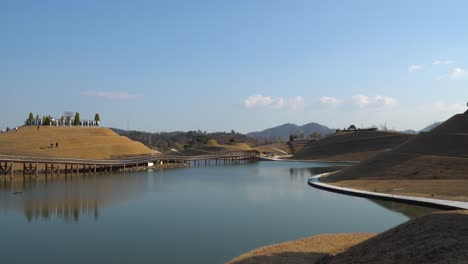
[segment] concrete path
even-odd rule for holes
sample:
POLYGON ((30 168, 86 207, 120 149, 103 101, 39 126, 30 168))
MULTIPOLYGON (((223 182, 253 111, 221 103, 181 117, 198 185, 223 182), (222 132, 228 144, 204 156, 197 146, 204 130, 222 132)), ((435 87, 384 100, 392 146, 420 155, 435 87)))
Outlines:
POLYGON ((316 188, 339 193, 361 197, 372 198, 397 201, 430 207, 445 209, 468 209, 468 202, 435 199, 415 197, 409 196, 397 195, 365 191, 350 188, 340 187, 323 183, 319 181, 320 178, 328 173, 312 176, 307 183, 312 186, 316 188))

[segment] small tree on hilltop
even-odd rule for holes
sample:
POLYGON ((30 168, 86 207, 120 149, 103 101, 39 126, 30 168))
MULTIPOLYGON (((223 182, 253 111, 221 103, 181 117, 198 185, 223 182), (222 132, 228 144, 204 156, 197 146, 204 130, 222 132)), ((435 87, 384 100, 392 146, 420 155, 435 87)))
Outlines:
POLYGON ((96 112, 94 120, 97 122, 100 122, 100 115, 97 113, 96 112))
POLYGON ((356 130, 357 129, 355 125, 353 124, 349 126, 348 130, 356 130))
POLYGON ((43 125, 47 125, 45 126, 51 125, 51 117, 49 116, 45 116, 43 121, 43 125))
POLYGON ((75 126, 79 126, 80 124, 80 116, 78 112, 76 112, 74 119, 74 124, 75 126))
POLYGON ((29 114, 28 121, 28 125, 31 125, 34 119, 33 113, 31 111, 29 114))
POLYGON ((291 134, 289 137, 289 141, 292 142, 293 142, 295 138, 294 135, 291 134))

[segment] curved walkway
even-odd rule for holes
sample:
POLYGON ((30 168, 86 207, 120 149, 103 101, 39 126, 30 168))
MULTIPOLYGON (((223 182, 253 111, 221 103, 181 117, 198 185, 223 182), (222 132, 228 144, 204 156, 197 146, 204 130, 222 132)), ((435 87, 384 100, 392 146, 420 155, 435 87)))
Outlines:
POLYGON ((435 199, 415 197, 409 196, 397 195, 365 191, 350 188, 340 187, 323 183, 318 180, 323 176, 328 174, 326 172, 325 174, 321 174, 311 177, 308 182, 310 185, 316 188, 338 193, 362 197, 396 201, 413 204, 436 208, 445 209, 468 209, 468 202, 435 199))

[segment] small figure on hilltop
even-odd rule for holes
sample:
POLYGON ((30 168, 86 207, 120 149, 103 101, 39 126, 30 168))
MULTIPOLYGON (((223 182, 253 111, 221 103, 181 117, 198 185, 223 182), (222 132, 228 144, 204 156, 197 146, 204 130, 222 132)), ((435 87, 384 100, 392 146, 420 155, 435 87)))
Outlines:
POLYGON ((58 148, 59 144, 60 143, 56 142, 56 148, 58 148))
POLYGON ((15 132, 18 132, 18 127, 15 127, 15 132))

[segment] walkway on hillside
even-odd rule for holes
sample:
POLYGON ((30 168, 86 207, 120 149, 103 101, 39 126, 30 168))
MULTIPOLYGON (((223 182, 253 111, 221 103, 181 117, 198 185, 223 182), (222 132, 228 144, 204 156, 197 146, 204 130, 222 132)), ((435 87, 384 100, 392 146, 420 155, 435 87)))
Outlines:
POLYGON ((323 183, 319 181, 321 177, 328 174, 322 174, 311 177, 308 182, 310 185, 316 188, 338 193, 362 197, 397 201, 425 206, 446 209, 468 209, 468 202, 435 199, 415 197, 409 196, 397 195, 365 191, 350 188, 340 187, 323 183))

